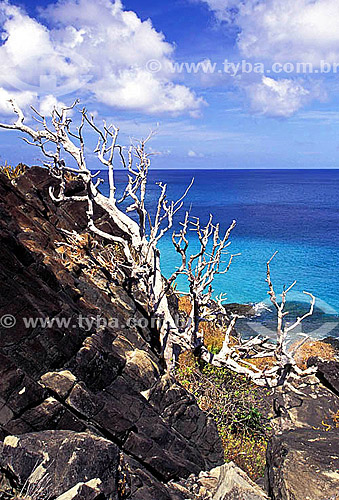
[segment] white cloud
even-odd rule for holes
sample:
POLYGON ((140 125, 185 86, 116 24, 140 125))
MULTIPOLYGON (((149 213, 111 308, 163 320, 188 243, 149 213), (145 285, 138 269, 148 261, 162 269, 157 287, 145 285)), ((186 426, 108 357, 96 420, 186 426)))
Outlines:
POLYGON ((278 62, 309 62, 319 66, 321 59, 330 62, 339 62, 339 33, 337 21, 339 17, 339 2, 335 0, 200 0, 209 5, 210 9, 214 11, 217 18, 221 20, 228 20, 233 12, 233 18, 240 30, 238 41, 238 45, 241 52, 245 57, 265 58, 278 62))
MULTIPOLYGON (((39 111, 42 115, 46 116, 50 116, 54 108, 58 109, 59 111, 62 107, 63 108, 67 107, 65 103, 58 100, 55 96, 51 95, 47 95, 40 99, 40 102, 39 111)), ((70 116, 72 115, 72 110, 70 110, 66 113, 70 116)))
POLYGON ((261 82, 252 84, 247 87, 246 91, 250 100, 251 107, 253 111, 267 116, 276 117, 290 117, 304 105, 309 100, 311 95, 309 90, 305 89, 301 84, 292 80, 286 79, 275 80, 264 76, 261 82))
POLYGON ((14 98, 20 107, 26 108, 34 103, 36 99, 36 94, 29 92, 22 92, 12 91, 10 92, 0 87, 0 115, 8 115, 13 116, 13 109, 9 102, 9 100, 14 98))
POLYGON ((4 42, 0 48, 0 63, 2 70, 0 78, 0 87, 7 90, 13 88, 46 96, 50 94, 56 96, 65 95, 72 92, 90 94, 98 101, 116 108, 136 110, 148 113, 168 112, 176 114, 188 111, 195 115, 203 103, 203 99, 199 98, 188 88, 175 82, 171 67, 174 55, 174 47, 165 41, 164 35, 153 28, 150 20, 141 21, 134 12, 124 10, 120 1, 100 0, 96 2, 89 0, 60 0, 41 12, 41 19, 46 20, 49 27, 31 18, 22 10, 4 1, 0 2, 0 25, 4 42), (160 72, 150 72, 146 70, 148 60, 159 60, 160 72))
POLYGON ((227 22, 231 21, 235 14, 234 9, 236 12, 239 5, 239 0, 200 0, 204 3, 207 4, 210 9, 214 12, 217 18, 221 21, 227 21, 227 22))
POLYGON ((200 153, 198 153, 193 150, 189 150, 187 156, 190 158, 202 158, 204 155, 200 153))
POLYGON ((177 85, 170 81, 157 80, 153 75, 142 69, 128 70, 119 71, 118 75, 109 75, 100 82, 96 83, 93 90, 98 100, 112 106, 124 109, 146 110, 151 113, 165 112, 180 113, 188 109, 192 111, 199 108, 199 102, 188 88, 182 85, 177 85))
POLYGON ((257 2, 250 0, 242 8, 237 19, 237 23, 241 29, 238 44, 243 56, 250 57, 265 58, 279 62, 308 62, 318 66, 322 60, 332 63, 339 62, 339 34, 337 21, 339 17, 339 2, 335 0, 269 0, 257 2))
POLYGON ((43 90, 41 84, 41 78, 49 79, 51 84, 53 77, 60 77, 64 79, 71 78, 77 82, 77 68, 61 54, 62 47, 57 47, 51 39, 51 35, 47 29, 36 21, 30 18, 18 8, 10 5, 6 2, 0 2, 0 14, 3 43, 0 48, 0 60, 1 68, 0 85, 3 87, 11 85, 18 90, 36 92, 43 90))
MULTIPOLYGON (((314 69, 320 68, 322 60, 328 63, 339 63, 339 31, 336 23, 339 18, 339 0, 200 0, 209 5, 210 9, 214 11, 217 19, 221 21, 233 21, 239 28, 237 43, 241 57, 259 62, 265 60, 268 64, 279 63, 301 63, 312 64, 314 69)), ((265 78, 259 82, 245 83, 242 74, 238 80, 240 87, 245 87, 251 102, 251 110, 271 116, 290 116, 312 99, 322 99, 326 92, 320 89, 320 84, 315 85, 315 78, 310 88, 304 89, 305 84, 285 77, 279 79, 265 78)), ((311 75, 308 80, 313 80, 311 75)))

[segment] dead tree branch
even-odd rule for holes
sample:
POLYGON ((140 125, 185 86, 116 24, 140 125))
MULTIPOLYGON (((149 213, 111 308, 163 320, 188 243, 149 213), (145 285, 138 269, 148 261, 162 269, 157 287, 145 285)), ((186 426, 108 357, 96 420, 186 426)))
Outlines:
POLYGON ((145 139, 133 144, 126 150, 118 144, 119 129, 115 125, 104 122, 102 127, 98 126, 84 107, 80 111, 79 125, 74 129, 70 113, 77 111, 78 100, 70 106, 53 110, 49 119, 32 107, 38 130, 26 125, 23 112, 12 99, 11 105, 17 120, 12 124, 0 123, 0 128, 22 132, 26 143, 38 147, 46 159, 45 165, 58 183, 57 189, 50 188, 49 193, 54 203, 80 202, 86 207, 87 223, 88 230, 108 243, 117 243, 123 251, 124 262, 118 262, 128 278, 137 280, 139 289, 146 294, 150 318, 161 319, 159 337, 167 368, 172 369, 180 351, 191 350, 204 361, 219 366, 227 367, 237 373, 248 376, 259 385, 274 387, 285 384, 292 386, 292 380, 314 373, 314 369, 300 370, 294 359, 295 353, 302 343, 291 352, 288 348, 288 335, 313 313, 315 301, 313 294, 304 292, 311 300, 309 311, 290 325, 286 325, 285 318, 288 314, 285 310, 287 294, 295 286, 295 282, 282 292, 279 303, 272 281, 270 266, 276 254, 267 262, 267 272, 268 294, 277 314, 277 336, 275 345, 260 336, 244 341, 240 339, 236 340, 232 334, 238 317, 228 318, 223 304, 224 296, 220 296, 214 304, 215 311, 211 312, 214 279, 219 275, 224 275, 229 271, 234 258, 240 254, 229 254, 230 236, 237 222, 232 222, 225 233, 221 232, 219 224, 215 224, 211 215, 206 225, 202 225, 200 219, 192 217, 187 211, 179 229, 172 234, 173 245, 182 262, 167 281, 161 273, 158 245, 161 238, 173 228, 175 216, 183 206, 184 201, 193 183, 193 179, 182 195, 176 200, 168 201, 167 196, 167 185, 159 181, 159 195, 153 217, 147 206, 147 187, 151 153, 146 148, 153 135, 152 131, 145 139), (192 306, 186 326, 179 328, 170 311, 167 296, 170 288, 179 276, 185 276, 188 283, 188 292, 192 306), (108 171, 109 195, 105 196, 99 189, 102 180, 87 167, 84 133, 85 125, 97 135, 97 144, 94 151, 99 161, 108 171), (210 320, 213 315, 221 314, 224 319, 224 340, 219 354, 211 354, 205 346, 201 322, 210 320), (122 195, 118 200, 115 179, 116 161, 122 164, 127 173, 128 180, 122 195), (118 232, 103 230, 95 219, 95 206, 100 207, 118 232), (78 195, 67 195, 67 178, 71 173, 83 183, 83 191, 78 195), (270 356, 274 359, 274 366, 260 371, 249 359, 270 356), (196 238, 198 249, 193 255, 188 256, 189 244, 188 231, 192 231, 196 238), (77 167, 68 165, 70 157, 77 167), (124 210, 124 202, 129 203, 124 210))

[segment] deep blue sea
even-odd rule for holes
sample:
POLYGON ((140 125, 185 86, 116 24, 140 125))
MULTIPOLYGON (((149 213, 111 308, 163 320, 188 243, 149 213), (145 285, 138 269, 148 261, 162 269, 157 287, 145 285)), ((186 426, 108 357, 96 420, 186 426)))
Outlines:
MULTIPOLYGON (((185 208, 177 216, 176 225, 182 218, 186 209, 190 208, 192 216, 200 217, 202 222, 207 222, 210 212, 225 231, 234 218, 238 223, 231 237, 230 253, 242 253, 235 260, 228 274, 218 277, 214 285, 215 293, 227 292, 228 302, 260 304, 261 323, 269 322, 270 313, 265 308, 269 306, 266 281, 266 262, 276 250, 280 251, 272 264, 272 275, 277 292, 297 279, 297 284, 290 296, 292 313, 300 313, 304 299, 303 290, 311 291, 317 298, 316 314, 304 329, 312 331, 313 337, 323 337, 328 333, 339 337, 339 329, 334 327, 338 318, 339 304, 338 284, 339 274, 339 170, 152 170, 149 175, 149 185, 148 202, 150 210, 154 209, 159 190, 156 182, 161 181, 168 184, 168 199, 180 197, 194 176, 194 183, 185 201, 185 208)), ((171 242, 171 232, 160 243, 163 274, 169 276, 179 261, 171 242)), ((119 192, 125 184, 126 173, 118 170, 116 177, 119 192)), ((192 252, 197 248, 193 232, 190 247, 192 252)), ((182 279, 178 284, 179 290, 185 290, 185 284, 182 279)))

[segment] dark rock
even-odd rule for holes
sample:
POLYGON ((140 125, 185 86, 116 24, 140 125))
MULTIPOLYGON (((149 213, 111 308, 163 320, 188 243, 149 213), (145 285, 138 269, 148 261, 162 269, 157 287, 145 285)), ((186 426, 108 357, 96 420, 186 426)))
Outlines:
POLYGON ((9 436, 5 439, 0 462, 2 470, 9 470, 16 485, 17 489, 24 486, 27 480, 30 485, 47 484, 50 497, 58 496, 71 489, 79 483, 90 483, 112 500, 118 498, 117 489, 117 472, 119 461, 119 450, 114 444, 107 440, 89 433, 76 433, 65 431, 46 431, 44 432, 27 434, 20 436, 9 436))
MULTIPOLYGON (((69 264, 59 251, 66 238, 61 229, 81 232, 86 229, 85 207, 74 202, 56 206, 49 198, 48 187, 55 182, 44 168, 33 167, 18 179, 16 187, 0 173, 0 315, 13 314, 17 322, 14 328, 0 330, 0 438, 15 434, 18 438, 9 438, 1 456, 1 461, 12 460, 18 484, 28 476, 35 462, 43 456, 44 450, 52 456, 60 445, 61 433, 67 433, 66 452, 63 446, 64 467, 54 471, 55 479, 60 473, 57 496, 78 485, 80 493, 72 490, 71 495, 98 494, 88 481, 97 477, 106 485, 110 480, 102 467, 106 451, 100 459, 99 450, 103 441, 117 452, 123 450, 129 468, 126 481, 131 483, 131 498, 158 500, 162 498, 175 500, 183 497, 170 491, 166 485, 169 479, 177 479, 222 463, 223 451, 215 425, 198 407, 193 399, 184 389, 162 375, 163 369, 153 334, 140 320, 146 320, 142 307, 148 300, 139 291, 138 302, 120 284, 108 282, 105 276, 90 276, 84 266, 69 264), (66 467, 74 451, 83 470, 94 471, 97 453, 100 466, 96 477, 66 467), (104 326, 94 323, 89 325, 79 322, 79 318, 105 318, 113 321, 104 326), (25 324, 24 318, 53 318, 51 323, 25 324), (19 444, 16 448, 8 446, 10 439, 19 444), (130 317, 138 320, 136 326, 129 323, 130 317), (90 440, 81 441, 85 430, 90 440), (78 453, 79 446, 87 450, 78 453)), ((108 224, 99 209, 97 224, 108 224)), ((68 188, 72 191, 81 189, 80 185, 71 184, 68 188)), ((7 475, 0 483, 0 488, 8 479, 7 475)), ((112 475, 118 469, 114 461, 112 475)), ((111 224, 108 230, 115 231, 111 224)))
POLYGON ((233 303, 227 304, 227 302, 224 306, 227 314, 230 315, 236 315, 248 317, 252 317, 256 315, 256 312, 253 305, 251 304, 241 304, 233 303))
POLYGON ((291 391, 289 392, 284 390, 276 394, 274 402, 275 411, 278 416, 270 422, 275 426, 277 432, 302 428, 325 430, 333 426, 333 416, 338 412, 339 406, 339 397, 318 382, 317 377, 312 377, 296 388, 299 393, 291 391))
POLYGON ((177 495, 173 493, 171 488, 163 484, 159 479, 154 477, 149 471, 142 466, 137 461, 130 457, 125 455, 123 458, 122 469, 124 475, 120 477, 120 484, 122 485, 122 489, 125 494, 126 498, 130 498, 133 500, 186 500, 183 495, 177 495))
POLYGON ((316 357, 312 357, 308 359, 307 364, 308 367, 315 366, 318 368, 317 376, 322 383, 339 397, 339 362, 335 361, 323 361, 316 357))
MULTIPOLYGON (((49 397, 40 404, 28 410, 23 414, 22 419, 23 421, 36 431, 59 429, 78 431, 82 431, 86 429, 86 425, 79 420, 65 405, 51 397, 49 397)), ((6 426, 7 431, 15 428, 16 420, 13 420, 10 426, 6 426)))
POLYGON ((168 376, 164 374, 157 382, 150 392, 148 396, 149 401, 152 405, 160 414, 164 420, 190 441, 194 440, 196 442, 200 452, 204 456, 206 463, 206 470, 220 464, 220 456, 223 452, 222 444, 216 433, 216 427, 214 421, 201 412, 197 406, 194 397, 186 392, 184 388, 175 382, 168 376))
POLYGON ((339 436, 337 430, 337 419, 339 404, 339 398, 331 391, 320 383, 315 376, 311 376, 298 383, 293 391, 280 390, 280 394, 275 397, 275 410, 278 416, 272 422, 275 432, 268 445, 266 473, 266 488, 273 500, 323 500, 336 499, 335 495, 339 490, 339 436))
POLYGON ((311 429, 298 429, 293 431, 285 432, 274 437, 270 442, 267 453, 266 487, 272 500, 323 500, 336 499, 339 491, 339 436, 337 431, 323 431, 311 429))
POLYGON ((167 295, 168 303, 169 308, 171 313, 173 316, 174 317, 178 314, 179 304, 179 300, 177 294, 174 293, 172 289, 170 289, 167 295))
POLYGON ((328 337, 323 339, 322 338, 321 342, 326 343, 332 346, 335 351, 337 358, 339 358, 339 339, 337 338, 332 337, 328 337))

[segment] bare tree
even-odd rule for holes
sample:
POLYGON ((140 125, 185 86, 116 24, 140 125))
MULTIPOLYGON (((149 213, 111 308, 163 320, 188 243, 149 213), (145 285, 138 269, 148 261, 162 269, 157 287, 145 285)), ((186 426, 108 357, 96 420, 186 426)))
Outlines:
MULTIPOLYGON (((50 196, 57 203, 72 201, 87 202, 88 230, 105 240, 121 245, 126 261, 121 263, 133 278, 138 279, 138 286, 145 291, 148 299, 148 311, 150 316, 159 318, 161 341, 165 348, 165 340, 176 326, 168 307, 165 282, 160 269, 160 254, 157 248, 158 242, 173 225, 174 216, 181 208, 185 197, 192 183, 178 200, 168 202, 167 197, 167 184, 158 183, 160 192, 153 221, 145 206, 146 189, 150 160, 146 147, 152 135, 129 148, 126 155, 123 147, 117 144, 119 129, 104 122, 102 128, 98 127, 85 108, 80 111, 81 121, 75 132, 71 130, 72 121, 68 113, 76 108, 78 101, 60 110, 53 109, 50 120, 33 108, 34 118, 40 127, 36 130, 25 124, 24 113, 12 99, 10 102, 18 120, 13 124, 0 124, 0 128, 18 130, 27 136, 23 139, 29 144, 40 148, 47 160, 44 164, 59 182, 58 193, 50 187, 50 196), (100 192, 99 187, 102 181, 87 166, 85 151, 84 129, 86 125, 97 134, 98 140, 95 150, 98 159, 108 171, 109 195, 105 196, 100 192), (101 207, 123 236, 118 236, 102 230, 96 225, 94 214, 96 204, 101 207), (117 200, 115 180, 116 155, 128 173, 128 182, 123 196, 117 200), (80 177, 85 185, 84 194, 79 196, 67 196, 66 191, 66 177, 69 173, 80 177), (62 156, 65 152, 75 161, 76 167, 70 167, 62 156), (118 205, 129 199, 132 201, 125 213, 118 205), (126 214, 131 212, 137 213, 137 220, 126 214)), ((171 353, 167 349, 166 356, 171 357, 171 353)))
POLYGON ((159 182, 159 194, 153 218, 146 206, 147 181, 151 161, 147 146, 152 134, 145 139, 130 146, 127 151, 118 144, 119 129, 104 122, 102 128, 98 127, 85 108, 80 110, 80 123, 74 132, 71 128, 70 112, 76 108, 78 101, 60 110, 54 109, 49 120, 32 107, 38 126, 37 130, 25 124, 24 114, 14 101, 10 101, 18 120, 13 124, 0 123, 0 128, 20 131, 25 135, 24 140, 29 144, 39 147, 47 160, 44 164, 58 181, 57 191, 50 187, 50 196, 57 204, 69 201, 86 202, 88 230, 108 242, 119 244, 125 258, 119 264, 129 278, 137 280, 139 289, 145 292, 149 317, 159 320, 159 337, 164 358, 168 369, 172 369, 180 352, 191 350, 204 361, 219 366, 224 366, 240 374, 248 376, 257 384, 272 387, 290 382, 290 378, 303 376, 313 370, 302 372, 296 365, 292 353, 287 349, 287 335, 308 316, 313 313, 314 297, 309 293, 312 300, 310 311, 290 326, 284 325, 286 295, 294 285, 283 291, 281 304, 278 303, 271 280, 270 268, 271 258, 267 265, 267 279, 271 301, 276 308, 278 320, 276 346, 267 339, 259 336, 246 341, 231 339, 237 317, 228 320, 223 304, 224 297, 220 296, 217 301, 212 302, 213 290, 212 285, 216 276, 227 273, 235 256, 228 253, 230 235, 235 226, 234 220, 225 233, 221 234, 219 224, 214 224, 212 215, 204 228, 198 218, 190 218, 188 211, 178 231, 173 232, 172 239, 176 251, 181 257, 181 265, 167 281, 162 275, 160 265, 159 241, 173 227, 174 217, 182 207, 193 181, 177 201, 167 201, 167 185, 159 182), (187 278, 192 309, 186 325, 178 325, 171 313, 168 301, 168 291, 180 274, 187 278), (109 196, 103 195, 99 189, 102 180, 87 167, 84 133, 85 125, 97 135, 98 140, 95 152, 99 161, 108 170, 109 196), (224 324, 225 336, 221 351, 214 355, 206 350, 200 322, 210 320, 213 315, 220 314, 227 320, 224 324), (116 161, 121 162, 128 174, 127 185, 121 197, 117 198, 115 179, 116 161), (100 207, 118 230, 118 235, 105 231, 96 224, 95 215, 95 206, 100 207), (83 180, 84 194, 68 196, 66 187, 68 174, 72 174, 83 180), (261 370, 249 362, 250 357, 274 356, 274 367, 261 370), (190 229, 197 235, 198 249, 195 254, 188 256, 188 233, 190 229), (67 160, 72 157, 75 167, 69 166, 67 160), (121 208, 130 201, 125 211, 121 208), (128 213, 135 213, 135 218, 130 217, 128 213), (66 152, 67 162, 63 156, 66 152))
POLYGON ((181 265, 169 279, 169 284, 180 275, 185 275, 188 281, 189 295, 192 306, 186 328, 181 330, 177 345, 184 350, 193 350, 202 349, 204 340, 200 327, 201 322, 206 321, 211 314, 212 299, 213 291, 212 285, 216 276, 225 274, 229 271, 233 258, 239 254, 229 256, 227 248, 230 244, 230 235, 236 224, 234 220, 223 236, 220 235, 220 225, 213 223, 213 215, 210 216, 206 226, 202 227, 199 218, 194 217, 190 220, 189 212, 186 212, 185 218, 181 225, 181 229, 177 232, 173 232, 172 241, 177 253, 181 255, 181 265), (189 247, 188 230, 193 231, 197 236, 199 246, 197 252, 188 257, 187 253, 189 247), (222 259, 227 255, 227 263, 222 259))
POLYGON ((288 288, 283 290, 280 304, 277 299, 271 277, 270 265, 276 253, 271 258, 267 263, 267 280, 270 299, 276 310, 277 316, 276 342, 274 343, 268 338, 260 335, 245 341, 233 335, 238 316, 235 315, 223 325, 225 333, 222 348, 218 354, 213 354, 205 348, 203 331, 200 327, 201 322, 212 320, 221 313, 223 318, 227 318, 227 313, 223 305, 224 296, 220 295, 212 305, 212 284, 216 275, 228 273, 233 260, 238 254, 228 254, 227 249, 231 232, 236 225, 234 220, 223 236, 220 236, 220 229, 218 224, 214 225, 212 215, 205 227, 201 227, 200 219, 194 218, 191 222, 187 212, 179 232, 174 232, 172 240, 176 250, 181 256, 181 265, 169 280, 183 274, 187 277, 192 308, 186 328, 181 329, 177 344, 181 351, 192 350, 204 361, 215 366, 228 368, 238 373, 249 377, 258 385, 270 387, 275 387, 285 385, 293 390, 293 379, 305 377, 316 372, 315 367, 303 371, 298 367, 294 358, 296 351, 308 340, 307 335, 293 350, 289 350, 289 333, 293 331, 309 316, 313 314, 315 298, 311 293, 303 292, 311 298, 310 308, 308 312, 302 316, 297 318, 293 324, 287 325, 284 320, 288 313, 284 311, 288 292, 295 286, 296 281, 288 288), (189 228, 198 234, 199 248, 197 252, 189 257, 187 255, 189 244, 187 232, 189 228), (262 369, 257 368, 252 360, 257 358, 273 358, 269 368, 262 369), (227 261, 223 260, 224 255, 228 256, 227 261))
POLYGON ((294 357, 296 353, 309 338, 306 334, 303 340, 293 349, 288 348, 290 340, 288 335, 298 327, 305 319, 313 314, 315 303, 315 298, 310 292, 302 292, 310 298, 310 308, 304 315, 299 317, 292 324, 287 325, 285 319, 289 312, 285 310, 287 295, 297 283, 295 280, 286 290, 285 286, 281 295, 281 300, 279 304, 274 287, 272 282, 270 265, 278 252, 275 252, 267 263, 267 276, 266 280, 269 289, 268 294, 277 314, 277 343, 274 351, 275 365, 270 371, 266 373, 273 380, 276 385, 283 385, 284 383, 292 389, 294 388, 289 381, 298 378, 310 375, 315 373, 317 369, 314 366, 304 371, 298 367, 294 357))

